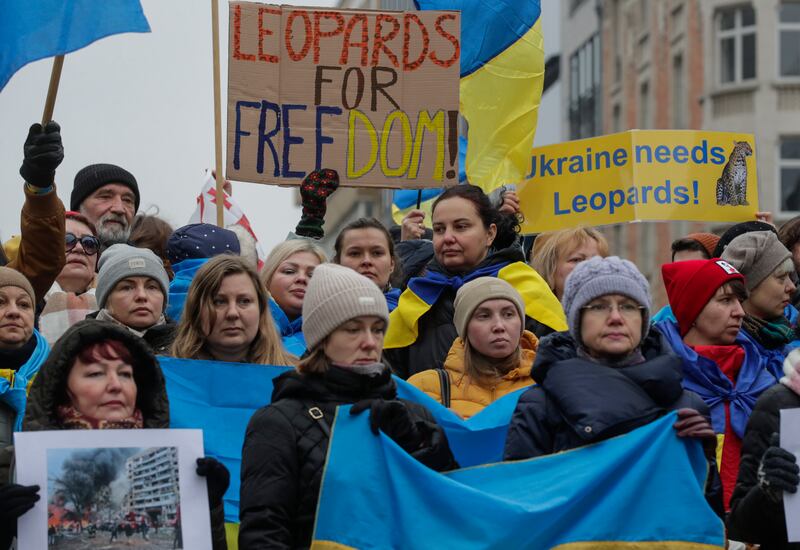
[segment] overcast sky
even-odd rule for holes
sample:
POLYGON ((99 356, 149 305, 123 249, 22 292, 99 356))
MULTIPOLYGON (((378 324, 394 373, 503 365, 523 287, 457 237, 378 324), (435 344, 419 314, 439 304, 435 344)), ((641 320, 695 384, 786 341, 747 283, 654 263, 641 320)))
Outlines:
MULTIPOLYGON (((140 211, 156 212, 177 228, 187 222, 194 209, 196 197, 202 186, 204 169, 214 165, 214 140, 210 1, 191 0, 141 0, 152 31, 146 34, 120 34, 103 39, 66 57, 53 119, 61 124, 66 158, 56 174, 59 196, 68 208, 74 174, 86 165, 101 162, 117 164, 132 172, 138 180, 141 197, 140 211)), ((18 171, 22 158, 22 147, 30 124, 41 120, 53 59, 47 59, 22 67, 0 93, 0 181, 6 190, 0 203, 0 236, 4 240, 19 232, 19 214, 23 201, 22 183, 18 171)), ((234 198, 241 204, 266 250, 283 240, 299 219, 300 210, 295 204, 295 191, 274 186, 240 183, 234 185, 234 198)), ((225 121, 227 36, 227 1, 220 1, 223 125, 225 121)), ((550 138, 557 111, 544 104, 539 119, 538 143, 558 141, 558 131, 550 138)), ((544 19, 547 50, 557 44, 558 18, 553 12, 544 19)), ((309 0, 284 4, 335 5, 335 1, 309 0)))
MULTIPOLYGON (((66 57, 53 119, 61 124, 66 157, 56 174, 58 193, 68 209, 74 173, 90 163, 106 162, 120 165, 136 175, 141 195, 140 211, 152 213, 157 206, 161 216, 176 227, 184 225, 190 217, 203 182, 204 169, 214 165, 213 93, 210 1, 186 0, 141 0, 152 31, 146 34, 120 34, 103 39, 66 57)), ((0 235, 4 240, 19 231, 19 215, 23 200, 23 188, 18 171, 22 158, 22 148, 30 124, 41 120, 53 59, 47 59, 27 65, 15 74, 0 94, 0 180, 5 187, 0 207, 0 235)), ((266 250, 283 239, 300 218, 292 190, 263 185, 241 183, 234 185, 234 198, 241 204, 266 250)), ((227 34, 227 2, 220 3, 223 125, 225 121, 227 34)), ((305 5, 331 5, 335 3, 317 0, 301 2, 305 5)))

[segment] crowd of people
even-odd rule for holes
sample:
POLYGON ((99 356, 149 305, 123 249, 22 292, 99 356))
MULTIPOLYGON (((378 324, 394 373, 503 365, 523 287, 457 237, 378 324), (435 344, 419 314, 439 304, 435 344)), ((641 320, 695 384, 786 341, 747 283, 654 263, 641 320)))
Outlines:
MULTIPOLYGON (((306 231, 319 238, 325 198, 338 187, 335 171, 314 173, 303 185, 303 196, 314 195, 293 237, 277 245, 260 268, 251 236, 241 229, 195 224, 174 229, 155 216, 137 214, 141 197, 134 175, 111 164, 91 164, 76 174, 67 212, 55 192, 55 172, 64 156, 59 126, 54 122, 30 128, 20 172, 25 182, 20 237, 5 244, 0 277, 0 549, 11 547, 18 519, 40 499, 40 488, 13 482, 13 432, 31 430, 168 428, 169 399, 157 356, 294 367, 275 380, 274 391, 252 418, 244 436, 240 488, 240 549, 309 546, 336 406, 350 404, 352 414, 368 414, 373 433, 383 432, 423 465, 441 472, 459 468, 443 430, 424 406, 398 398, 396 377, 407 381, 466 420, 507 394, 520 393, 505 443, 504 460, 518 460, 556 453, 622 435, 676 410, 676 436, 700 441, 710 467, 704 497, 726 524, 729 538, 765 548, 798 548, 787 540, 782 495, 796 492, 799 480, 796 456, 780 446, 779 410, 800 406, 800 350, 796 283, 800 269, 800 217, 778 228, 761 220, 736 224, 720 236, 697 232, 673 242, 673 261, 661 267, 669 305, 655 312, 649 282, 634 264, 613 254, 601 232, 583 227, 538 235, 527 256, 520 238, 520 203, 513 191, 488 194, 469 183, 448 188, 434 202, 429 221, 421 211, 412 211, 395 231, 375 219, 357 219, 339 232, 331 259, 306 231)), ((212 457, 199 458, 196 472, 207 480, 214 549, 226 548, 222 499, 230 483, 228 470, 212 457)))

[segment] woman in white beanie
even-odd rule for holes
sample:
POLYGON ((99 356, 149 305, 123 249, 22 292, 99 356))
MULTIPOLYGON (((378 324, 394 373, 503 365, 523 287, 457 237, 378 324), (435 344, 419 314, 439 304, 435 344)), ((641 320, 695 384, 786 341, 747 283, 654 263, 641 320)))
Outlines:
POLYGON ((369 279, 348 268, 332 264, 322 264, 316 268, 303 301, 303 327, 308 349, 295 371, 287 372, 275 380, 271 404, 255 413, 247 429, 242 453, 239 548, 304 547, 310 546, 322 474, 336 406, 357 403, 351 410, 352 415, 370 409, 370 423, 374 433, 382 431, 423 464, 440 471, 457 467, 442 430, 424 407, 397 399, 395 383, 387 366, 381 362, 382 343, 389 317, 387 305, 381 290, 369 279))
POLYGON ((97 304, 100 309, 97 313, 89 314, 87 318, 110 322, 124 327, 147 342, 156 354, 167 353, 173 341, 175 332, 175 324, 166 318, 165 313, 168 298, 169 278, 161 259, 149 249, 135 247, 125 244, 115 244, 106 249, 100 257, 96 291, 97 304))
POLYGON ((518 292, 505 280, 489 277, 481 277, 462 286, 456 294, 454 322, 458 335, 445 360, 443 369, 431 369, 413 375, 408 382, 465 418, 471 417, 496 400, 510 393, 533 384, 530 374, 538 345, 538 338, 524 327, 524 303, 518 292))

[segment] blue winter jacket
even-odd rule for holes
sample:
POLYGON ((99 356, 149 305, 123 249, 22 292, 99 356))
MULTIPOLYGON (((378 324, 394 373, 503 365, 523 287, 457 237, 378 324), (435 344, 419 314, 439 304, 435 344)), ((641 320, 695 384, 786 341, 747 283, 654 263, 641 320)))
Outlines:
POLYGON ((302 329, 302 316, 290 322, 288 317, 278 304, 270 297, 269 302, 270 312, 282 339, 284 349, 295 356, 300 357, 304 354, 307 348, 302 329))
POLYGON ((189 287, 198 269, 208 261, 208 257, 199 259, 187 259, 177 263, 172 266, 175 276, 169 286, 169 290, 168 305, 166 311, 166 315, 176 323, 179 323, 182 316, 184 306, 189 287))

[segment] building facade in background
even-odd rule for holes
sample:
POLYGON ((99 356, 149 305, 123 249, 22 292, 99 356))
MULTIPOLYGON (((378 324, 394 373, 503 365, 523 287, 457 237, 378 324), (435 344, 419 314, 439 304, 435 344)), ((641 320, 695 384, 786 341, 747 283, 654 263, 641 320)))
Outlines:
MULTIPOLYGON (((564 141, 634 129, 697 129, 753 133, 756 141, 760 209, 773 211, 779 221, 795 215, 800 206, 800 5, 797 0, 704 0, 570 0, 562 15, 563 56, 562 69, 565 104, 563 132, 564 141)), ((659 267, 671 259, 670 242, 693 231, 724 231, 725 226, 685 222, 666 222, 614 226, 604 229, 614 252, 637 263, 652 284, 656 306, 666 303, 659 267)))
POLYGON ((178 460, 176 447, 161 447, 147 449, 129 458, 125 465, 129 489, 125 504, 125 510, 134 512, 138 515, 147 515, 153 520, 163 524, 173 521, 176 516, 179 504, 178 460))

